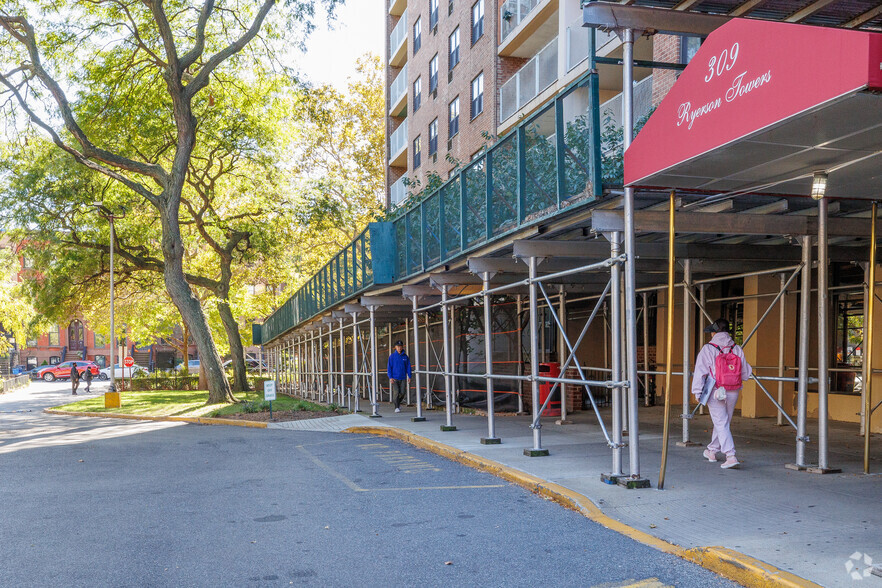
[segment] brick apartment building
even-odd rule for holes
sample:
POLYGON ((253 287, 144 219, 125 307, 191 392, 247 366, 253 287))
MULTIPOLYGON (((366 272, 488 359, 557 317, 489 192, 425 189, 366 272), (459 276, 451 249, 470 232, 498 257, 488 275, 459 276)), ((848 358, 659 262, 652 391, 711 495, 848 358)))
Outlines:
MULTIPOLYGON (((456 169, 468 163, 488 145, 509 131, 526 116, 547 105, 551 98, 584 76, 588 70, 589 30, 583 27, 580 0, 389 0, 387 15, 386 68, 387 206, 393 207, 425 187, 431 172, 446 181, 456 169)), ((697 38, 656 35, 652 40, 643 38, 635 44, 636 59, 685 63, 701 42, 697 38)), ((636 116, 637 120, 658 103, 676 79, 675 71, 636 69, 637 93, 636 116)), ((621 78, 611 70, 605 70, 601 78, 600 102, 611 101, 605 112, 618 122, 621 109, 615 98, 621 91, 621 78)), ((621 57, 621 43, 616 36, 597 32, 597 56, 621 57)), ((569 114, 572 119, 588 110, 587 94, 569 114)))

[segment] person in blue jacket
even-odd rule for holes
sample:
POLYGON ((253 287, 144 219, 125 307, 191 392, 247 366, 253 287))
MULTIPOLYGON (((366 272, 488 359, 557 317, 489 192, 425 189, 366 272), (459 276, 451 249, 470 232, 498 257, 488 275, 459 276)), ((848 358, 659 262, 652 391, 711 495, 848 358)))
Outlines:
POLYGON ((405 396, 408 384, 411 378, 411 365, 409 357, 404 351, 404 346, 403 341, 399 340, 395 344, 395 348, 389 357, 387 367, 387 372, 390 382, 390 390, 393 395, 396 413, 400 413, 400 405, 405 396))

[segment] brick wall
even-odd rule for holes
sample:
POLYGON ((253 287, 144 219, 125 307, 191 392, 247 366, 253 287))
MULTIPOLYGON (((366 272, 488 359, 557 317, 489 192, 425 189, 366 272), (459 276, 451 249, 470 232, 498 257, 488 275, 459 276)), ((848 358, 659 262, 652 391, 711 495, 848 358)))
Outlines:
MULTIPOLYGON (((496 127, 496 102, 497 86, 494 72, 496 64, 496 12, 493 8, 494 0, 485 0, 484 33, 472 46, 471 33, 471 12, 474 1, 454 0, 452 14, 448 13, 449 0, 440 0, 438 22, 434 32, 429 27, 429 2, 425 0, 408 2, 408 155, 407 168, 394 168, 387 173, 389 185, 405 174, 425 185, 427 174, 432 170, 445 180, 455 165, 447 160, 447 155, 461 162, 467 162, 485 143, 482 131, 492 132, 496 127), (472 120, 470 114, 472 79, 484 72, 484 111, 472 120), (460 33, 460 59, 449 78, 449 37, 458 26, 460 33), (449 105, 458 95, 460 108, 459 131, 453 138, 449 136, 449 105), (438 149, 435 161, 429 156, 428 137, 429 123, 438 118, 438 149), (437 52, 438 58, 438 83, 437 94, 434 98, 429 91, 429 62, 437 52), (421 18, 421 47, 415 56, 413 52, 413 26, 417 17, 421 18), (413 141, 418 135, 421 139, 421 167, 413 171, 413 141), (422 86, 420 110, 414 112, 413 84, 419 76, 422 86)), ((400 125, 404 118, 388 117, 387 137, 400 125)), ((387 88, 401 70, 387 67, 387 88)), ((397 22, 397 17, 387 17, 387 35, 391 32, 397 22)))
MULTIPOLYGON (((676 63, 680 61, 680 37, 669 35, 664 35, 658 34, 653 37, 653 60, 661 62, 676 63)), ((653 69, 652 94, 652 99, 653 105, 657 105, 671 89, 680 72, 673 70, 667 70, 653 69)))

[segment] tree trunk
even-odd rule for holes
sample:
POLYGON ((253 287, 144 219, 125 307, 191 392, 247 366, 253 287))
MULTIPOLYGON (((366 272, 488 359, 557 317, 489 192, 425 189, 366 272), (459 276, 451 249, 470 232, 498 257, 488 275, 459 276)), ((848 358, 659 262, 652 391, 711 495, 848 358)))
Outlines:
POLYGON ((164 280, 168 293, 193 335, 200 359, 200 367, 204 372, 209 393, 208 404, 236 402, 223 370, 221 360, 213 339, 204 313, 198 300, 194 295, 185 277, 183 269, 183 246, 178 219, 179 208, 173 204, 160 209, 163 228, 162 248, 165 261, 164 270, 164 280))
POLYGON ((237 322, 234 317, 229 302, 225 300, 221 300, 217 302, 217 307, 226 332, 230 347, 230 351, 234 375, 231 385, 234 391, 248 391, 249 387, 247 379, 247 372, 244 357, 244 348, 242 344, 241 336, 237 322))

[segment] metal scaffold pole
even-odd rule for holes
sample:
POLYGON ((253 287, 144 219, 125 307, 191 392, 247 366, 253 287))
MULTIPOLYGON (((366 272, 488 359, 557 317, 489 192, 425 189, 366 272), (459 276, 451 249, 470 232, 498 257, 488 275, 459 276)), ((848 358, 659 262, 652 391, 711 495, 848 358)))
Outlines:
POLYGON ((379 394, 379 379, 377 367, 377 343, 375 315, 375 307, 370 305, 369 309, 370 331, 370 345, 371 359, 369 364, 371 383, 371 403, 372 409, 371 418, 380 418, 378 411, 380 399, 379 394))
POLYGON ((800 301, 798 360, 799 365, 798 374, 796 460, 794 464, 787 466, 793 469, 803 469, 807 468, 805 455, 806 445, 809 440, 806 429, 808 386, 809 337, 810 321, 811 283, 811 236, 801 236, 802 259, 800 301))
MULTIPOLYGON (((628 488, 649 487, 649 481, 640 477, 639 439, 638 396, 639 379, 637 361, 636 308, 636 241, 634 215, 634 188, 626 187, 624 191, 624 247, 626 258, 624 271, 625 275, 626 353, 626 379, 628 383, 627 393, 630 409, 628 413, 630 479, 627 483, 628 488)), ((623 145, 625 152, 630 147, 633 133, 633 57, 634 31, 626 28, 623 32, 623 145)))
POLYGON ((650 406, 650 396, 649 391, 650 387, 649 362, 649 293, 642 293, 643 313, 643 366, 645 374, 644 377, 644 406, 650 406))
MULTIPOLYGON (((515 321, 517 329, 517 355, 518 359, 517 368, 517 376, 523 376, 523 367, 524 363, 523 350, 523 332, 522 328, 523 298, 519 293, 516 297, 516 319, 515 321)), ((522 381, 520 379, 517 384, 518 388, 517 398, 518 404, 518 414, 524 414, 523 391, 522 381)))
POLYGON ((536 283, 538 261, 537 257, 532 256, 528 258, 529 276, 529 314, 531 375, 530 376, 533 423, 531 427, 533 431, 533 447, 524 449, 524 455, 531 457, 549 456, 548 450, 541 447, 541 423, 539 419, 539 410, 541 406, 539 388, 539 348, 537 282, 536 283))
POLYGON ((339 359, 340 363, 339 374, 339 405, 349 407, 345 391, 346 382, 345 377, 346 366, 345 359, 345 344, 344 317, 338 317, 339 327, 339 342, 340 354, 339 359))
POLYGON ((495 407, 493 373, 493 347, 492 343, 493 337, 491 296, 489 292, 492 274, 485 271, 482 275, 483 289, 483 307, 484 341, 485 378, 487 394, 487 415, 488 435, 479 441, 483 444, 498 444, 502 441, 497 437, 495 429, 495 407))
MULTIPOLYGON (((412 296, 412 322, 413 326, 414 362, 412 369, 415 383, 416 393, 416 416, 411 419, 414 422, 421 422, 426 420, 422 412, 421 383, 420 368, 419 329, 418 296, 412 296)), ((426 337, 429 336, 427 327, 426 337)))
POLYGON ((441 285, 442 301, 441 300, 442 315, 441 328, 443 337, 443 356, 444 372, 445 402, 446 424, 440 426, 440 431, 454 431, 457 429, 453 424, 453 411, 451 371, 451 348, 449 324, 448 297, 448 285, 441 285))
POLYGON ((828 317, 829 299, 828 281, 829 271, 827 226, 828 222, 828 199, 822 196, 818 202, 818 258, 817 277, 818 355, 818 467, 808 469, 814 473, 839 473, 840 469, 829 467, 828 441, 829 357, 829 339, 828 335, 829 323, 828 317))
MULTIPOLYGON (((786 314, 786 298, 782 298, 779 304, 779 314, 778 369, 777 376, 783 379, 785 371, 785 336, 786 314)), ((780 380, 777 384, 777 399, 779 405, 783 406, 783 392, 784 382, 780 380)), ((783 272, 780 276, 780 291, 786 291, 787 277, 783 272)), ((781 410, 777 410, 777 426, 783 426, 783 414, 781 410)))
MULTIPOLYGON (((558 339, 558 362, 563 364, 563 359, 566 355, 566 346, 565 341, 567 325, 567 311, 566 294, 564 286, 560 284, 558 292, 559 296, 558 307, 558 321, 561 326, 560 333, 558 339)), ((557 423, 561 425, 572 424, 567 419, 567 409, 566 386, 561 384, 559 387, 561 400, 561 415, 557 423)), ((566 377, 562 371, 560 377, 566 377)))
POLYGON ((360 403, 359 376, 358 345, 359 345, 359 329, 357 313, 353 312, 351 313, 353 321, 352 328, 353 328, 352 335, 353 356, 352 371, 352 392, 354 396, 354 400, 355 412, 361 412, 359 406, 360 403))
POLYGON ((692 344, 692 336, 694 329, 694 319, 692 293, 693 286, 692 279, 692 263, 690 259, 685 259, 683 263, 684 272, 683 277, 684 286, 683 303, 683 362, 682 399, 682 438, 678 445, 684 447, 700 445, 691 441, 690 434, 690 421, 692 417, 689 406, 690 405, 691 385, 690 377, 691 373, 692 344))
MULTIPOLYGON (((616 350, 621 349, 621 306, 622 300, 621 283, 621 264, 615 264, 611 267, 610 346, 613 351, 611 355, 611 379, 616 382, 622 382, 621 353, 616 350)), ((623 476, 623 408, 622 404, 623 396, 623 388, 619 386, 612 389, 612 470, 610 474, 600 476, 603 481, 614 484, 623 476)), ((609 234, 609 238, 611 249, 610 257, 618 257, 621 253, 621 234, 616 231, 609 234)), ((607 335, 604 331, 604 341, 607 335)))
POLYGON ((873 358, 873 331, 875 316, 875 299, 877 240, 877 203, 873 202, 871 212, 870 251, 868 273, 867 320, 864 328, 865 336, 865 349, 866 377, 864 383, 864 401, 863 405, 864 421, 864 454, 863 465, 865 474, 870 474, 870 438, 872 430, 872 415, 873 411, 872 398, 873 358))

